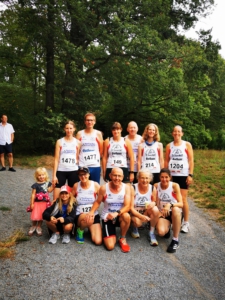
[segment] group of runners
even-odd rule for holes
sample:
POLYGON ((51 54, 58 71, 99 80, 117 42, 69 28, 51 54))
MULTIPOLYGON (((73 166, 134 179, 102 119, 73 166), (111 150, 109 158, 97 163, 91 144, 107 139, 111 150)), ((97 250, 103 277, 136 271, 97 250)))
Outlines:
POLYGON ((143 222, 149 224, 149 238, 151 246, 157 246, 158 242, 155 233, 155 229, 160 237, 170 238, 171 224, 173 229, 173 236, 167 251, 173 254, 179 246, 179 232, 189 233, 189 209, 187 199, 188 186, 192 183, 194 166, 193 159, 193 151, 190 143, 182 140, 183 132, 181 126, 175 126, 172 133, 173 141, 166 146, 165 161, 158 127, 154 124, 147 124, 142 136, 138 135, 138 126, 134 121, 130 122, 127 127, 128 135, 121 137, 122 128, 120 123, 114 122, 111 128, 113 136, 103 141, 102 133, 94 128, 96 121, 94 113, 87 113, 84 118, 85 130, 80 130, 74 138, 75 128, 73 121, 68 121, 64 127, 65 136, 56 142, 52 184, 54 188, 54 203, 43 212, 43 217, 47 222, 47 226, 53 233, 48 243, 56 244, 60 231, 64 231, 63 243, 67 243, 71 240, 69 233, 72 229, 73 216, 76 230, 75 238, 78 243, 84 243, 84 231, 87 227, 91 234, 92 241, 97 245, 104 243, 106 249, 111 250, 115 247, 117 241, 116 234, 116 227, 120 227, 120 235, 118 242, 123 252, 130 252, 130 247, 126 240, 126 234, 131 226, 131 235, 134 239, 140 237, 138 228, 143 226, 143 222), (101 171, 106 183, 100 186, 101 171), (101 217, 97 211, 103 202, 101 217), (72 207, 69 203, 75 203, 76 208, 72 207), (64 206, 64 217, 61 216, 64 206))

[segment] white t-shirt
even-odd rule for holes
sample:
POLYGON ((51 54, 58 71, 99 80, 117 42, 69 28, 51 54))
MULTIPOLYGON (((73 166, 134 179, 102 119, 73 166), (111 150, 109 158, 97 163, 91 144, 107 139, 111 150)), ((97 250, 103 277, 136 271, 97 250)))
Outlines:
POLYGON ((12 143, 11 138, 11 134, 15 132, 13 126, 7 122, 5 126, 0 123, 0 145, 5 145, 7 144, 5 143, 10 144, 12 143))

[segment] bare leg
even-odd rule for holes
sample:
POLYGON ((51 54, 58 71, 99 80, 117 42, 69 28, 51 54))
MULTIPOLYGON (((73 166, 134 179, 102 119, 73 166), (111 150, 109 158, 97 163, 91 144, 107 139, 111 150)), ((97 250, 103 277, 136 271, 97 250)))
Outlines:
POLYGON ((156 206, 151 209, 147 210, 147 215, 150 217, 151 221, 150 220, 151 224, 151 227, 155 227, 159 219, 159 211, 157 207, 156 206))
POLYGON ((187 222, 188 222, 189 218, 189 205, 187 200, 188 190, 184 189, 181 189, 181 193, 183 202, 183 211, 184 221, 187 222))
POLYGON ((9 167, 12 168, 13 164, 13 154, 12 153, 8 153, 9 167))
POLYGON ((159 236, 163 236, 168 233, 168 232, 170 228, 171 223, 168 220, 163 218, 159 218, 159 219, 156 225, 157 232, 159 236))
POLYGON ((96 224, 91 225, 89 228, 91 234, 92 242, 96 244, 97 245, 101 245, 102 243, 102 229, 100 223, 96 223, 96 224))
POLYGON ((59 197, 60 189, 61 188, 55 188, 53 192, 53 199, 54 201, 59 197))
POLYGON ((4 154, 3 152, 0 157, 1 161, 2 167, 5 167, 5 163, 4 154))
POLYGON ((68 234, 72 231, 73 225, 74 224, 71 223, 64 225, 63 228, 65 234, 68 234))
POLYGON ((172 210, 172 216, 173 232, 173 237, 178 239, 179 234, 181 226, 181 213, 179 208, 177 207, 173 207, 172 210))
POLYGON ((108 237, 104 238, 104 244, 107 249, 108 250, 110 251, 114 249, 116 242, 116 236, 110 236, 112 237, 108 237))
POLYGON ((131 225, 134 227, 141 227, 143 222, 137 217, 133 216, 131 218, 131 225))
POLYGON ((127 232, 129 228, 131 219, 129 214, 127 213, 122 214, 119 218, 120 224, 121 236, 124 237, 125 237, 127 232))
POLYGON ((50 221, 46 221, 46 224, 49 229, 54 233, 58 232, 56 225, 57 224, 55 224, 50 221))

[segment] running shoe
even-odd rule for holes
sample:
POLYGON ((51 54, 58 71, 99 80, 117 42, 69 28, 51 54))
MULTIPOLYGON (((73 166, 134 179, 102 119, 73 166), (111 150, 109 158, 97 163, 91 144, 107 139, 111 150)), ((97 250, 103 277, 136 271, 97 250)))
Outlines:
POLYGON ((81 231, 79 227, 77 230, 77 231, 75 239, 77 242, 77 243, 82 244, 84 243, 84 239, 83 235, 84 231, 82 229, 81 231))
POLYGON ((12 167, 11 166, 8 170, 8 171, 15 172, 17 171, 12 167))
POLYGON ((70 234, 64 234, 63 236, 62 243, 64 244, 68 244, 70 241, 70 234))
POLYGON ((138 233, 138 228, 137 227, 133 227, 132 229, 131 236, 134 238, 139 238, 140 236, 139 231, 138 233))
POLYGON ((188 233, 189 231, 189 223, 187 222, 185 223, 183 223, 181 227, 181 232, 184 233, 188 233))
POLYGON ((158 242, 157 241, 154 233, 149 233, 150 243, 151 246, 158 246, 158 242))
POLYGON ((1 171, 5 171, 6 169, 6 167, 2 167, 0 170, 1 171))
POLYGON ((127 244, 126 239, 127 238, 120 238, 118 241, 122 252, 126 253, 130 251, 130 246, 127 244))
POLYGON ((58 239, 58 235, 55 233, 54 232, 49 240, 49 244, 56 244, 56 243, 58 239))
POLYGON ((167 249, 167 252, 171 253, 175 253, 176 251, 179 247, 179 242, 172 239, 171 243, 170 244, 167 249))

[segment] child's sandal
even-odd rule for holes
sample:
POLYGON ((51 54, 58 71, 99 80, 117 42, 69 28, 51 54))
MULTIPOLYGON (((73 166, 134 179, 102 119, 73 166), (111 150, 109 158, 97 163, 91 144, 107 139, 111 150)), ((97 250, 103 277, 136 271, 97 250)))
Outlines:
POLYGON ((37 227, 36 230, 38 236, 42 236, 42 229, 39 227, 37 227))
POLYGON ((36 228, 37 227, 34 226, 30 227, 28 234, 30 236, 32 236, 36 229, 36 228))

